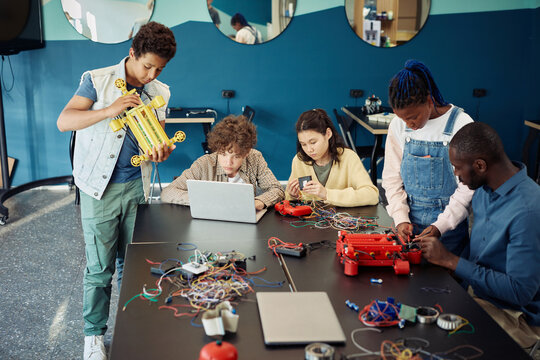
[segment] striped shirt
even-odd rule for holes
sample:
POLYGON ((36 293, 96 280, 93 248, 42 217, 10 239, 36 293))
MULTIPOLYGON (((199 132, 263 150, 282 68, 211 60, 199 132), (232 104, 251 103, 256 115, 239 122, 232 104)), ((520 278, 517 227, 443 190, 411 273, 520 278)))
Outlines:
MULTIPOLYGON (((186 180, 202 180, 228 182, 228 177, 224 170, 218 163, 218 157, 217 153, 204 155, 195 161, 190 168, 185 170, 180 177, 176 178, 171 184, 164 188, 161 194, 161 201, 183 205, 189 205, 189 201, 186 180)), ((257 194, 257 188, 260 188, 260 194, 254 197, 262 202, 268 207, 280 201, 284 198, 284 191, 281 185, 269 168, 261 153, 253 148, 244 160, 239 170, 240 178, 246 183, 254 185, 254 194, 257 194)))

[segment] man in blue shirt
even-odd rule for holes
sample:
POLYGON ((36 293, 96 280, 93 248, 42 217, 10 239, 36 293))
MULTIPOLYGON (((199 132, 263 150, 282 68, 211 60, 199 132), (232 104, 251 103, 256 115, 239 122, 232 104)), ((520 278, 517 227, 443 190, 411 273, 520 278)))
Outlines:
POLYGON ((464 184, 475 191, 472 201, 474 220, 470 241, 470 254, 465 257, 459 257, 448 251, 436 237, 427 237, 420 240, 423 256, 430 262, 452 270, 461 279, 475 300, 524 348, 531 346, 540 339, 540 225, 540 186, 527 176, 526 168, 523 164, 510 161, 505 152, 501 140, 493 128, 483 123, 475 122, 465 126, 457 132, 451 141, 449 150, 450 160, 454 167, 454 172, 464 184))

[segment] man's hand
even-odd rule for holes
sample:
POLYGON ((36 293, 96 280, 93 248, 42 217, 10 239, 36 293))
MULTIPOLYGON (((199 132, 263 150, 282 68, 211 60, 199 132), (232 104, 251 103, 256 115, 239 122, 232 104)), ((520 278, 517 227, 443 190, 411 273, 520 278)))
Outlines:
POLYGON ((146 154, 149 158, 149 161, 156 162, 162 162, 166 160, 169 156, 172 151, 177 147, 173 143, 170 147, 165 144, 165 142, 160 144, 156 147, 155 145, 153 149, 153 150, 150 154, 147 150, 146 154))
POLYGON ((404 222, 397 225, 396 229, 398 233, 398 234, 403 240, 407 241, 413 234, 413 225, 408 222, 404 222))
POLYGON ((303 188, 303 192, 316 196, 323 200, 327 200, 327 192, 325 187, 317 181, 313 180, 311 180, 306 183, 303 188))
POLYGON ((129 94, 131 95, 122 96, 109 106, 107 108, 107 115, 109 118, 113 118, 120 114, 125 110, 130 107, 136 107, 142 104, 142 102, 138 94, 129 94))
POLYGON ((453 254, 447 250, 438 238, 431 236, 427 236, 420 239, 420 247, 422 251, 423 257, 427 260, 432 263, 449 269, 455 271, 459 260, 459 257, 453 254))
POLYGON ((436 226, 432 225, 430 225, 422 231, 422 233, 416 236, 415 239, 415 240, 419 240, 423 238, 428 236, 432 236, 438 238, 442 237, 441 236, 441 234, 439 230, 436 226))
POLYGON ((299 183, 298 179, 292 179, 287 185, 286 192, 290 195, 295 198, 298 198, 300 194, 299 183))
POLYGON ((261 210, 265 208, 265 205, 261 200, 255 199, 255 208, 257 211, 261 210))

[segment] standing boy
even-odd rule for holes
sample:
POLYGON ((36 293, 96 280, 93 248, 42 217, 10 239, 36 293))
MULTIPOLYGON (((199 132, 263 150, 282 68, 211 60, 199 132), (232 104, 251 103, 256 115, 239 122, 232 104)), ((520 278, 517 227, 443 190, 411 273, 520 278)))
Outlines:
MULTIPOLYGON (((140 105, 142 100, 146 102, 159 95, 168 103, 170 92, 168 86, 155 80, 176 52, 176 43, 172 30, 154 21, 142 26, 134 38, 128 56, 117 65, 84 72, 79 87, 58 118, 57 125, 60 131, 77 131, 73 160, 73 174, 76 184, 81 191, 81 216, 85 242, 86 262, 84 281, 83 311, 85 340, 84 359, 101 360, 106 358, 103 336, 107 329, 111 292, 111 282, 115 269, 115 259, 120 284, 126 247, 131 242, 137 206, 146 201, 150 187, 151 161, 160 162, 166 160, 175 146, 160 145, 149 155, 149 161, 142 162, 140 169, 131 165, 131 156, 139 154, 137 143, 130 129, 113 132, 109 125, 111 119, 123 113, 126 109, 140 105), (137 93, 124 96, 114 83, 118 78, 126 81, 128 91, 135 88, 137 93)), ((165 106, 156 111, 163 127, 165 106)))

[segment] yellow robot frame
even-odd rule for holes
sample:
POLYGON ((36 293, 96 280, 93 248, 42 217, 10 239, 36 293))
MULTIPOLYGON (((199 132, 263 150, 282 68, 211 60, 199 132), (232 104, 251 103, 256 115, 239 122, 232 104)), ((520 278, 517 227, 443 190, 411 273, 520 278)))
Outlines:
MULTIPOLYGON (((138 106, 126 111, 111 121, 109 125, 115 133, 124 127, 124 124, 127 124, 135 136, 141 150, 144 153, 140 155, 134 155, 131 159, 131 164, 136 167, 140 166, 141 162, 150 158, 145 154, 153 151, 154 146, 157 148, 159 144, 165 143, 168 147, 176 142, 183 142, 187 135, 182 131, 177 131, 170 140, 154 114, 153 110, 161 107, 165 105, 163 98, 158 95, 153 98, 149 104, 142 103, 138 106)), ((133 89, 127 92, 126 84, 123 79, 117 79, 114 85, 122 91, 122 96, 133 94, 137 89, 133 89)))

